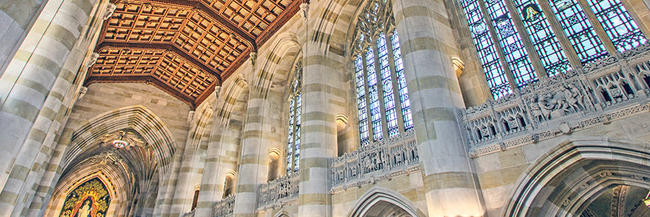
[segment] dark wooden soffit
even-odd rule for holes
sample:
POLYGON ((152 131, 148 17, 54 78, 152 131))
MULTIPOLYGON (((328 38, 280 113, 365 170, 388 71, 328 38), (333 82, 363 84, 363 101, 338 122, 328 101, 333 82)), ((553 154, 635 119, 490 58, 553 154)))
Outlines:
POLYGON ((100 54, 97 63, 91 67, 87 76, 86 85, 97 82, 146 82, 154 84, 167 92, 184 101, 193 107, 197 106, 248 59, 250 52, 254 51, 271 37, 298 11, 301 0, 125 0, 111 0, 117 7, 112 16, 106 20, 96 47, 96 52, 100 54))

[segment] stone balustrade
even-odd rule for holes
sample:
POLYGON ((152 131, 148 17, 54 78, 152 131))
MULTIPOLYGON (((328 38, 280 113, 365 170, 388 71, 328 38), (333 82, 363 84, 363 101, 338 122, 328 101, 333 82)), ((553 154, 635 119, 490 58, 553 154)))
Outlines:
POLYGON ((347 153, 338 158, 331 160, 330 165, 332 190, 334 191, 339 188, 346 188, 350 186, 358 186, 364 183, 371 183, 379 179, 388 178, 392 175, 396 175, 396 173, 407 173, 419 167, 419 155, 414 130, 403 133, 396 137, 382 140, 362 146, 354 152, 347 153))
POLYGON ((466 133, 465 139, 470 149, 470 154, 474 157, 524 144, 532 143, 598 124, 607 122, 649 110, 648 97, 650 90, 650 44, 646 44, 631 50, 587 65, 580 69, 574 69, 565 73, 541 80, 529 85, 517 92, 474 108, 470 108, 460 112, 460 118, 466 133))
POLYGON ((298 197, 299 189, 298 185, 299 181, 299 173, 293 173, 293 174, 286 176, 281 177, 275 180, 269 182, 260 186, 258 196, 259 194, 258 207, 259 208, 276 207, 290 200, 296 199, 298 197))
POLYGON ((216 203, 216 204, 213 211, 215 217, 229 217, 233 215, 233 211, 235 202, 235 195, 231 195, 227 197, 216 203))

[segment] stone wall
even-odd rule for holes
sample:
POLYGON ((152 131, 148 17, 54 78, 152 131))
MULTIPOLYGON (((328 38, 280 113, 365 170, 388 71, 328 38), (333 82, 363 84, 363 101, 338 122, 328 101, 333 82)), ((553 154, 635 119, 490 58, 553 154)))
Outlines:
POLYGON ((75 129, 84 124, 89 120, 101 114, 117 109, 129 106, 141 105, 149 109, 161 119, 172 133, 177 146, 177 150, 181 150, 185 142, 189 128, 187 119, 190 108, 188 105, 154 86, 140 83, 96 83, 89 86, 86 95, 77 102, 72 111, 70 120, 68 124, 68 128, 75 129))
POLYGON ((578 139, 586 139, 616 141, 625 141, 634 144, 643 144, 650 141, 650 113, 647 112, 627 118, 615 121, 608 124, 603 124, 587 129, 560 136, 547 140, 532 144, 516 147, 499 152, 481 156, 474 159, 476 169, 488 212, 488 216, 503 216, 505 206, 507 206, 513 196, 514 190, 521 178, 528 174, 524 173, 532 166, 545 154, 560 144, 566 143, 578 139))

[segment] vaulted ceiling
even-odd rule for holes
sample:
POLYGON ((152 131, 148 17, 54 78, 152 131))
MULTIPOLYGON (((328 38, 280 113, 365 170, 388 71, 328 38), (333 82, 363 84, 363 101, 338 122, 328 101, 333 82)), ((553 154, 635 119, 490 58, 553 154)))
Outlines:
POLYGON ((250 52, 254 51, 267 40, 299 10, 300 0, 116 0, 112 1, 117 7, 112 16, 105 21, 96 49, 99 56, 98 60, 89 70, 86 81, 86 85, 96 82, 146 82, 157 86, 194 107, 200 104, 218 86, 248 59, 250 52))

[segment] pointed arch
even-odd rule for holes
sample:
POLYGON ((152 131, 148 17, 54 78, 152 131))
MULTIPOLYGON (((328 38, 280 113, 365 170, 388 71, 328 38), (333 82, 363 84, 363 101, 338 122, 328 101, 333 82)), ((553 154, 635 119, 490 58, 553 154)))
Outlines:
POLYGON ((375 186, 362 195, 355 205, 353 209, 349 212, 348 217, 362 217, 366 215, 368 211, 376 205, 380 203, 387 203, 395 206, 401 209, 410 215, 414 217, 421 216, 426 216, 408 201, 409 200, 400 194, 389 189, 384 188, 375 186))
POLYGON ((150 110, 145 107, 140 105, 135 105, 118 109, 101 114, 90 120, 73 133, 71 140, 72 145, 66 152, 63 158, 62 168, 66 168, 77 156, 89 149, 89 146, 93 145, 95 141, 105 134, 124 129, 132 129, 140 133, 147 144, 152 146, 157 160, 163 168, 170 163, 176 146, 171 132, 162 120, 150 110))
POLYGON ((284 85, 277 85, 285 83, 290 77, 291 69, 295 60, 299 55, 301 51, 301 47, 295 34, 288 32, 278 34, 277 38, 269 48, 270 52, 263 57, 265 57, 259 76, 254 76, 254 86, 259 87, 264 95, 272 88, 276 88, 284 85))
POLYGON ((101 161, 96 158, 86 160, 92 164, 85 167, 77 168, 67 175, 57 184, 47 208, 44 216, 58 216, 64 204, 67 195, 80 185, 95 178, 99 179, 105 186, 111 198, 111 205, 108 207, 107 216, 122 216, 126 214, 128 210, 126 208, 128 203, 134 196, 131 190, 130 180, 126 172, 117 167, 111 165, 101 161))
POLYGON ((521 217, 526 216, 562 216, 579 215, 597 196, 602 191, 613 185, 622 184, 636 186, 644 188, 650 188, 650 149, 650 144, 637 144, 620 141, 613 141, 606 139, 577 139, 564 142, 543 155, 521 175, 518 181, 510 201, 504 210, 503 216, 521 217))

